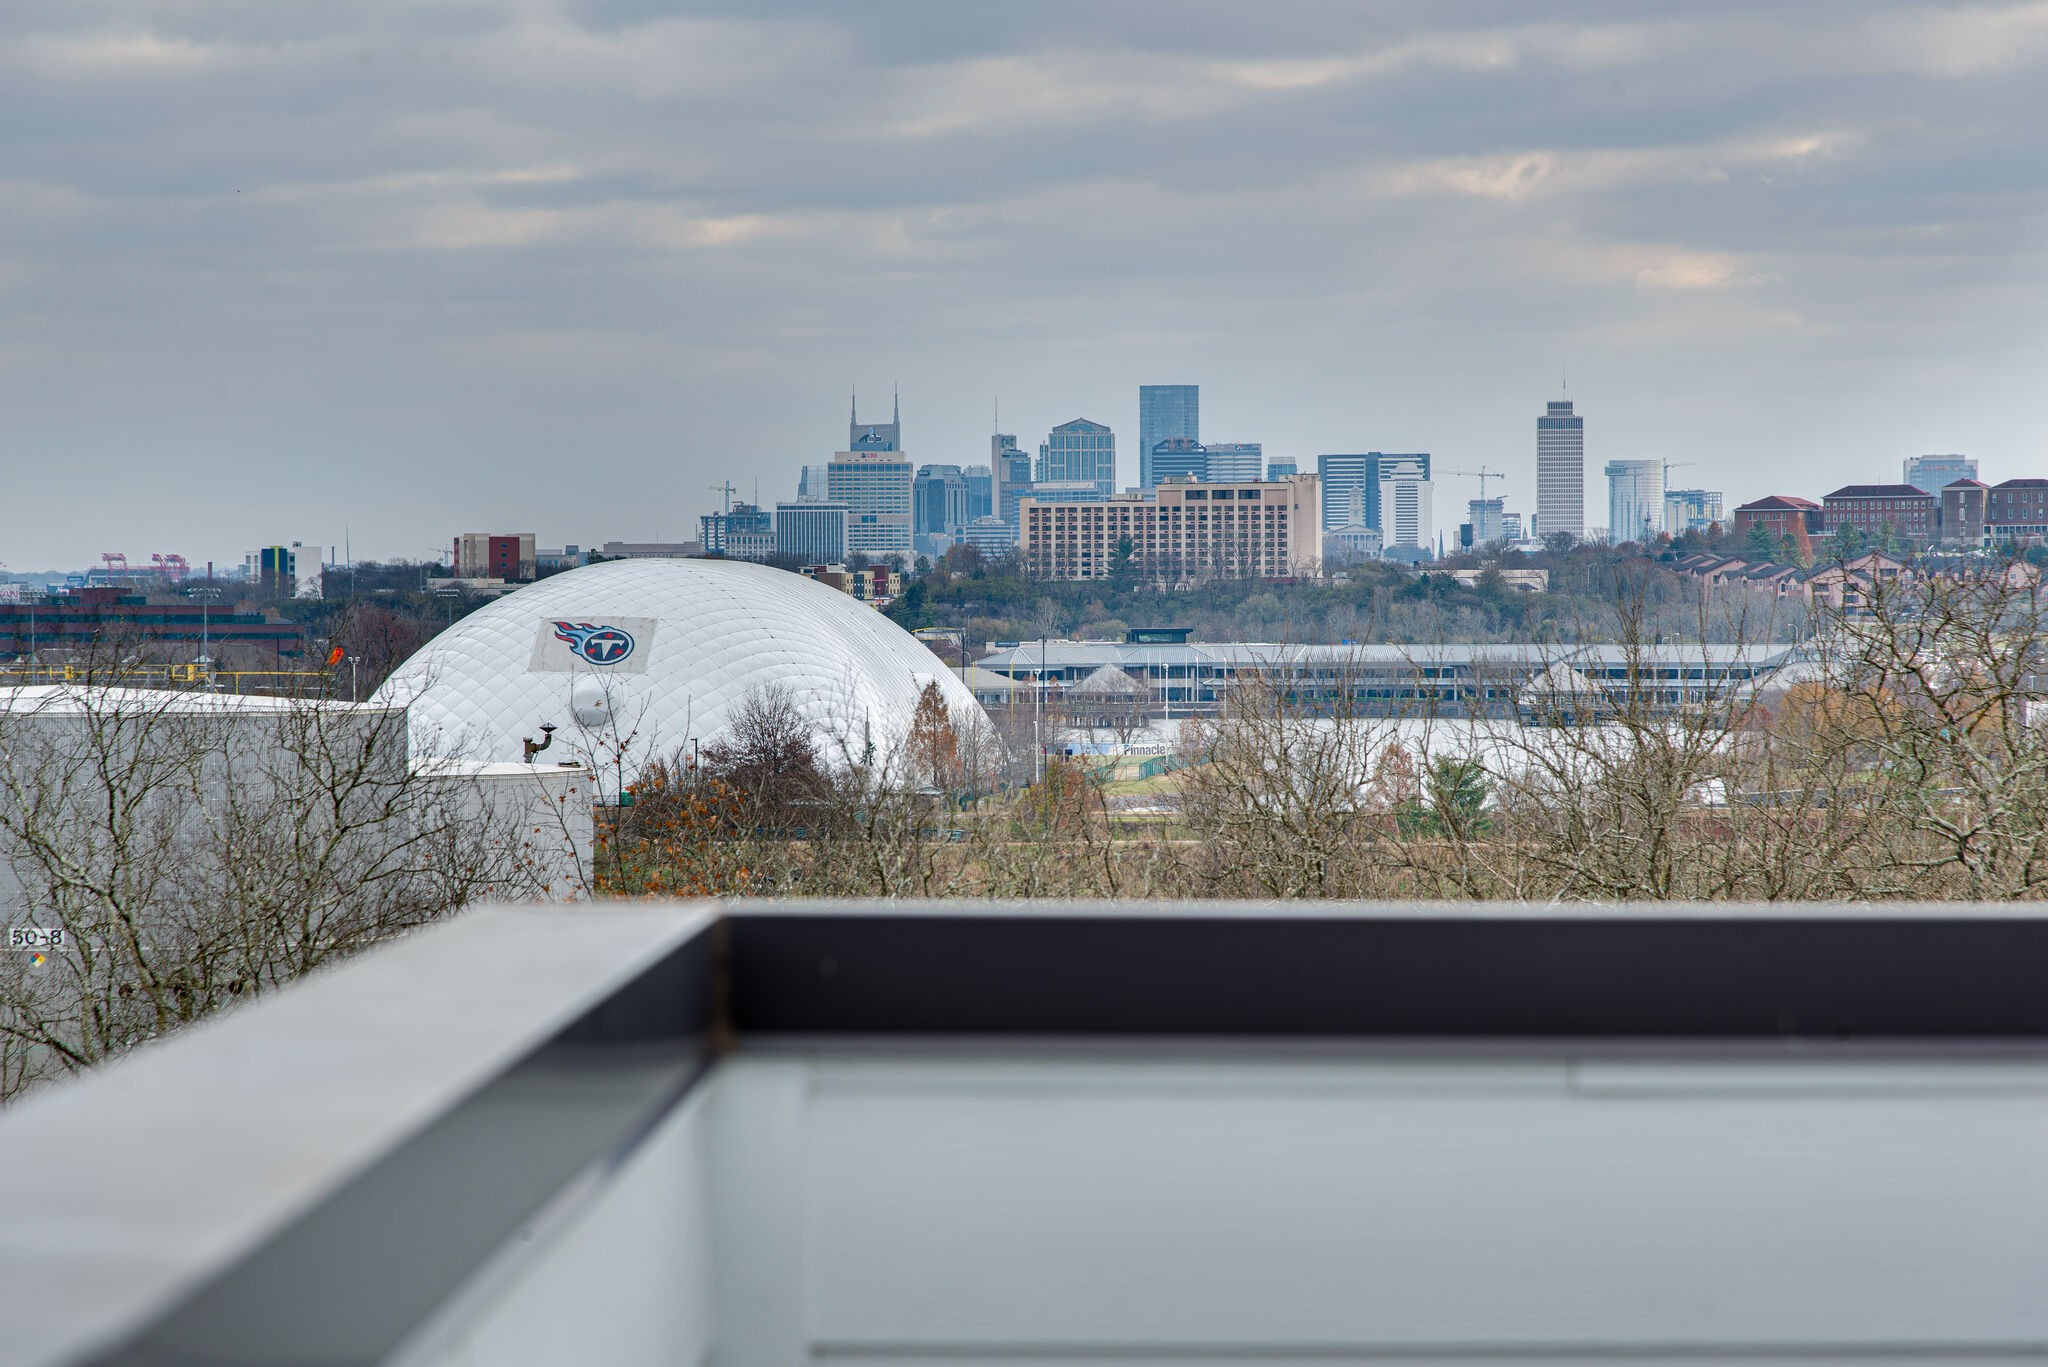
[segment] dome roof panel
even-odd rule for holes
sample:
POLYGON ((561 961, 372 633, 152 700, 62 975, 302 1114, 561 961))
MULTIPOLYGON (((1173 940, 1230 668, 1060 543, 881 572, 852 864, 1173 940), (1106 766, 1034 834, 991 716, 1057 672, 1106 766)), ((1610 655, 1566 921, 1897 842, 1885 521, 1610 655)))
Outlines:
POLYGON ((563 757, 608 756, 622 746, 644 759, 715 741, 724 734, 740 701, 768 684, 789 688, 827 750, 892 749, 904 736, 924 682, 936 680, 957 718, 979 712, 970 694, 922 644, 878 612, 828 586, 769 567, 731 560, 647 560, 610 561, 558 574, 487 604, 436 637, 378 690, 380 700, 409 700, 416 750, 497 760, 522 758, 521 739, 552 723, 563 757), (594 726, 577 721, 579 695, 583 713, 607 718, 594 726), (602 689, 608 706, 588 707, 590 689, 602 689))

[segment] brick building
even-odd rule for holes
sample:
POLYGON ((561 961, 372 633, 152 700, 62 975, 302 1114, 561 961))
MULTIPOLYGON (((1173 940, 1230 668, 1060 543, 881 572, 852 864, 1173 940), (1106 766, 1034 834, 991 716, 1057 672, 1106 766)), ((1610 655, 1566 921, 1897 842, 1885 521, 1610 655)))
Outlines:
POLYGON ((533 580, 537 573, 536 533, 465 533, 454 537, 454 576, 460 578, 495 578, 509 582, 533 580))
POLYGON ((1799 546, 1802 556, 1809 557, 1813 554, 1813 538, 1823 533, 1822 508, 1812 501, 1794 496, 1772 495, 1740 506, 1734 511, 1731 529, 1738 540, 1746 538, 1752 526, 1763 525, 1776 538, 1791 537, 1799 546))
POLYGON ((1925 547, 1934 540, 1938 497, 1909 484, 1849 485, 1827 494, 1823 501, 1824 530, 1831 536, 1843 526, 1852 526, 1868 538, 1879 538, 1888 527, 1901 542, 1925 547))
POLYGON ((1985 496, 1984 527, 1986 538, 1998 545, 2011 543, 2026 544, 2048 540, 2048 479, 2023 478, 2007 480, 1987 490, 1985 496))
POLYGON ((1132 566, 1139 579, 1166 587, 1229 578, 1281 578, 1314 573, 1320 561, 1320 481, 1315 475, 1295 475, 1281 480, 1222 483, 1169 482, 1158 485, 1155 498, 1120 496, 1093 503, 1043 503, 1028 497, 1020 502, 1020 550, 1028 574, 1035 579, 1106 579, 1127 540, 1132 566))
POLYGON ((1941 491, 1938 537, 1940 544, 1947 547, 1976 547, 1984 541, 1987 518, 1987 498, 1990 486, 1974 478, 1962 478, 1949 483, 1941 491))

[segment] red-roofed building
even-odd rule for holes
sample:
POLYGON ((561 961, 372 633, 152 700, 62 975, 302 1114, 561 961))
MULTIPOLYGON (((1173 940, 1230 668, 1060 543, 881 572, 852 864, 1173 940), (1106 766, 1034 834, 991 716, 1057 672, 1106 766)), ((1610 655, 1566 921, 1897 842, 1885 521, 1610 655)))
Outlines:
POLYGON ((1733 533, 1739 542, 1747 536, 1752 525, 1764 525, 1775 538, 1791 537, 1798 545, 1802 555, 1810 557, 1813 551, 1812 538, 1822 531, 1822 508, 1811 501, 1794 496, 1773 495, 1739 506, 1734 512, 1732 522, 1733 533))
POLYGON ((1909 484, 1848 485, 1825 496, 1823 503, 1824 531, 1831 536, 1843 526, 1853 526, 1867 538, 1876 539, 1889 527, 1900 541, 1925 546, 1934 540, 1937 497, 1909 484))

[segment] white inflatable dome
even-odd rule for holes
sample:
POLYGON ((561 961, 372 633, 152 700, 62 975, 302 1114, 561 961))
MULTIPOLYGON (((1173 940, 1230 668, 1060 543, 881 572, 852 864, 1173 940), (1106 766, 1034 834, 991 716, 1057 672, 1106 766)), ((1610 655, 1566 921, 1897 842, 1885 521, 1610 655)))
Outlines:
POLYGON ((400 668, 378 692, 378 700, 408 703, 415 753, 497 761, 522 759, 524 738, 542 739, 544 725, 555 726, 554 743, 539 762, 591 758, 609 769, 623 757, 628 767, 722 738, 740 700, 767 685, 782 686, 810 720, 826 755, 884 759, 902 742, 923 687, 936 681, 957 723, 979 712, 972 695, 925 646, 879 612, 821 583, 769 567, 738 561, 641 559, 606 562, 565 572, 508 594, 449 627, 400 668))

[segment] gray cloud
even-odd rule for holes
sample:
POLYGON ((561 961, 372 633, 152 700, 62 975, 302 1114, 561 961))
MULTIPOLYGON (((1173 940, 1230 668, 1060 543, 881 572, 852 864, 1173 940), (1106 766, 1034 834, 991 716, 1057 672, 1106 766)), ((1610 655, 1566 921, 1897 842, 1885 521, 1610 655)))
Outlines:
POLYGON ((297 6, 187 2, 10 5, 0 17, 0 446, 17 488, 0 553, 14 567, 81 563, 105 548, 225 559, 278 536, 355 543, 358 554, 421 555, 464 527, 531 526, 548 542, 684 534, 726 475, 773 498, 837 440, 849 382, 879 407, 900 380, 913 457, 965 461, 985 453, 991 402, 1028 441, 1077 413, 1112 423, 1135 469, 1135 385, 1156 379, 1203 383, 1205 430, 1290 455, 1364 446, 1433 448, 1448 465, 1503 465, 1520 504, 1531 495, 1532 418, 1566 366, 1588 421, 1589 456, 1667 456, 1738 498, 1888 475, 1919 450, 1969 450, 1994 477, 2041 472, 2048 5, 1569 5, 1457 5, 669 5, 526 0, 297 6))

